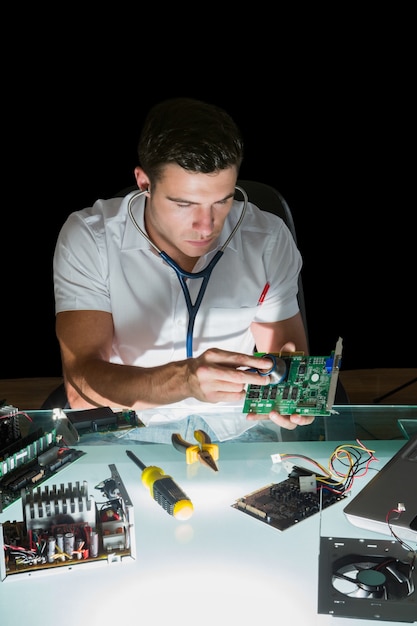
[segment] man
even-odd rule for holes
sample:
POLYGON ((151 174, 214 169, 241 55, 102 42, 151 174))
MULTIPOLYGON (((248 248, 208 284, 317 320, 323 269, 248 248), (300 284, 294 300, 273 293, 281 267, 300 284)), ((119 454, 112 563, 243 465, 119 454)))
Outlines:
MULTIPOLYGON (((104 405, 139 410, 168 405, 221 403, 243 404, 247 384, 260 384, 259 370, 269 371, 272 360, 253 356, 255 345, 258 352, 277 352, 287 349, 307 352, 307 340, 297 300, 297 283, 302 261, 291 234, 281 219, 248 203, 245 212, 241 194, 235 188, 243 156, 243 141, 239 130, 229 115, 218 107, 189 98, 176 98, 159 103, 150 110, 144 124, 138 146, 139 164, 134 171, 139 193, 131 193, 127 197, 96 201, 95 206, 70 214, 59 235, 54 258, 54 279, 56 310, 56 331, 61 351, 65 386, 70 407, 78 409, 104 405), (214 262, 209 279, 189 277, 202 271, 214 262), (191 315, 186 306, 188 290, 191 315), (196 304, 200 288, 201 303, 196 304)), ((282 416, 273 410, 269 420, 290 430, 313 421, 311 416, 282 416)), ((262 378, 262 385, 271 381, 269 375, 262 378)))

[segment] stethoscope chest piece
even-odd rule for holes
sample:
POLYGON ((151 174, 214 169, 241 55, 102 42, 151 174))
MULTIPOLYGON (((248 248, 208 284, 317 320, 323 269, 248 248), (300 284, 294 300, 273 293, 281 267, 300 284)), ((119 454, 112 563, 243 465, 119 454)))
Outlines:
POLYGON ((287 373, 287 366, 284 359, 278 357, 273 354, 263 354, 262 357, 265 358, 269 358, 272 362, 272 367, 268 370, 261 370, 257 369, 258 374, 263 377, 270 376, 270 383, 268 384, 274 385, 278 384, 286 379, 287 373))

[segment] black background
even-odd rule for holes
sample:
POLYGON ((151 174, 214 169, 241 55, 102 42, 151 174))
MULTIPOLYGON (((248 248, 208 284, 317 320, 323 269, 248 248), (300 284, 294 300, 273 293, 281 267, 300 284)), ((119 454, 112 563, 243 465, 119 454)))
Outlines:
POLYGON ((59 229, 68 214, 133 183, 137 140, 146 111, 157 101, 171 96, 186 95, 208 100, 226 108, 240 126, 246 142, 246 155, 239 177, 262 180, 275 186, 285 197, 293 213, 304 264, 303 275, 312 355, 329 354, 340 335, 344 341, 342 368, 416 367, 415 294, 415 195, 410 183, 413 178, 415 107, 414 85, 406 69, 409 62, 407 37, 398 32, 395 52, 383 35, 371 45, 362 32, 336 32, 320 45, 306 45, 293 54, 296 42, 267 50, 244 36, 226 35, 234 41, 232 48, 217 42, 218 32, 204 43, 206 58, 201 57, 202 41, 184 44, 180 36, 164 51, 145 44, 143 30, 137 33, 138 49, 125 49, 103 33, 90 34, 89 46, 75 34, 61 46, 59 28, 48 42, 34 37, 38 45, 32 48, 26 41, 25 63, 14 64, 5 78, 7 89, 3 129, 6 140, 4 176, 2 256, 3 292, 3 352, 1 378, 61 376, 58 346, 55 338, 51 258, 59 229))

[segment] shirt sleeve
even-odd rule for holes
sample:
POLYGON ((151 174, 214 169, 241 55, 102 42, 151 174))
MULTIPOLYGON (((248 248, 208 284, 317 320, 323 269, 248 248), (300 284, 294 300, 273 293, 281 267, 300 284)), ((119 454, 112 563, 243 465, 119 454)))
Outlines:
POLYGON ((102 215, 94 215, 92 211, 84 210, 70 214, 64 224, 58 236, 53 259, 53 268, 55 303, 55 313, 68 310, 98 310, 111 312, 111 306, 108 285, 108 268, 107 255, 105 251, 105 236, 102 215))

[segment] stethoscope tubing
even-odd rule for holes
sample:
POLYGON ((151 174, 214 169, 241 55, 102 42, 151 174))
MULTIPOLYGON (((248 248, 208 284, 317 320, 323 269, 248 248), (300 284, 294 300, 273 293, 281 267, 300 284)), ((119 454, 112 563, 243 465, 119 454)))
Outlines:
POLYGON ((193 341, 194 323, 209 281, 212 271, 222 256, 224 251, 242 223, 247 207, 248 201, 248 197, 245 191, 240 187, 236 185, 236 189, 242 193, 244 201, 242 212, 234 228, 226 241, 203 270, 194 273, 183 270, 168 254, 157 247, 139 225, 133 215, 132 210, 132 205, 135 199, 148 192, 146 191, 139 191, 130 198, 128 204, 128 213, 134 225, 139 232, 145 239, 158 253, 161 257, 175 272, 180 283, 183 292, 188 313, 188 322, 186 338, 186 353, 188 358, 193 357, 193 341), (189 290, 186 284, 186 279, 197 279, 199 278, 203 279, 200 289, 194 304, 192 302, 189 290))

